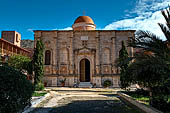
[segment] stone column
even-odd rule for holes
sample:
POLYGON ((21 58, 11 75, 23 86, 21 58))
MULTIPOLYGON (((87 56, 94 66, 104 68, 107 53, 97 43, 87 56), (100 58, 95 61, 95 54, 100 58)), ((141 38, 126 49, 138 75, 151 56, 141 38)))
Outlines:
MULTIPOLYGON (((58 33, 57 31, 56 38, 56 58, 55 56, 56 62, 56 73, 59 74, 59 61, 60 57, 59 59, 60 55, 59 57, 59 50, 60 52, 59 47, 59 43, 58 42, 59 38, 58 40, 59 36, 58 38, 58 33)), ((58 83, 57 82, 57 84, 58 84, 58 83)))
POLYGON ((74 58, 73 49, 73 32, 71 32, 69 37, 70 39, 70 44, 69 51, 70 55, 69 58, 70 64, 69 68, 70 74, 73 74, 74 72, 74 60, 73 56, 74 58))
POLYGON ((75 81, 79 81, 79 75, 78 66, 79 68, 78 63, 78 52, 76 50, 74 53, 74 74, 76 74, 76 77, 74 78, 78 79, 75 81))
POLYGON ((34 31, 34 49, 36 47, 36 43, 38 39, 40 39, 42 36, 42 32, 40 31, 34 31))
POLYGON ((96 60, 95 58, 96 62, 96 74, 99 74, 100 72, 100 59, 99 52, 100 54, 99 50, 100 52, 100 46, 99 48, 100 44, 100 37, 98 31, 96 34, 96 60))
MULTIPOLYGON (((58 44, 57 40, 58 34, 57 36, 57 31, 55 32, 54 32, 53 36, 54 34, 54 39, 55 43, 53 44, 55 44, 53 49, 52 52, 53 50, 52 54, 53 52, 52 58, 53 56, 53 74, 57 74, 57 69, 58 71, 57 67, 58 69, 57 62, 58 62, 57 57, 58 53, 57 55, 57 48, 58 44)), ((56 82, 56 84, 57 84, 57 83, 56 82)))
POLYGON ((112 74, 113 72, 115 75, 116 71, 115 73, 116 67, 115 66, 116 56, 117 52, 116 54, 116 37, 112 37, 112 74))

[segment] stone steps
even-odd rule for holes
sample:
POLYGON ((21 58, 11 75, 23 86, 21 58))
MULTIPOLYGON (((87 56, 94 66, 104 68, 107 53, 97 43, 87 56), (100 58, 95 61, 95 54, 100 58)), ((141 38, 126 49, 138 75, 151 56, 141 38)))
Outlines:
POLYGON ((93 85, 89 82, 80 82, 79 87, 82 88, 91 88, 92 86, 93 85))

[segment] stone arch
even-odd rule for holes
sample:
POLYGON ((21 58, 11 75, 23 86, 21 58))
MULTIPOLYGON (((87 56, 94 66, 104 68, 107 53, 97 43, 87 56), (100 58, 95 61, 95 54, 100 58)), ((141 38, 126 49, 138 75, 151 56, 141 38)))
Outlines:
POLYGON ((85 59, 81 59, 79 64, 80 70, 80 82, 90 82, 90 61, 88 59, 84 58, 85 59))
POLYGON ((90 61, 91 64, 92 60, 90 57, 86 56, 85 57, 83 56, 78 59, 79 64, 82 59, 86 59, 90 61))
POLYGON ((93 59, 91 56, 79 56, 76 61, 76 66, 77 72, 79 76, 78 77, 79 83, 80 81, 80 61, 83 59, 88 59, 90 62, 90 82, 92 82, 92 77, 94 68, 93 59))

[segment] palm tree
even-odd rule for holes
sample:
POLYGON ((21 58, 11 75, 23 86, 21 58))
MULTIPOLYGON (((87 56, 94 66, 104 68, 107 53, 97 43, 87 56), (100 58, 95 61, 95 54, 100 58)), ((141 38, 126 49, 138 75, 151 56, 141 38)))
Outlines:
POLYGON ((130 64, 125 73, 127 77, 131 80, 129 80, 130 85, 132 83, 136 83, 141 85, 150 89, 150 103, 152 106, 152 94, 154 87, 158 87, 163 86, 169 82, 170 76, 170 6, 168 9, 164 10, 161 11, 166 21, 166 25, 160 23, 158 24, 160 27, 165 36, 166 40, 165 41, 159 38, 159 37, 152 33, 147 31, 137 31, 135 35, 135 38, 130 40, 128 44, 129 44, 130 47, 133 47, 141 50, 141 52, 136 54, 135 55, 133 58, 129 58, 131 59, 135 59, 132 61, 134 62, 130 64))
POLYGON ((131 40, 129 43, 129 46, 136 48, 140 48, 145 51, 146 54, 146 50, 148 52, 152 52, 154 54, 153 57, 157 57, 161 59, 158 59, 162 61, 167 61, 166 64, 166 65, 170 66, 170 6, 168 9, 164 10, 161 11, 166 21, 166 25, 159 23, 158 24, 160 27, 165 36, 166 40, 164 41, 159 38, 159 37, 154 34, 147 31, 140 31, 136 32, 136 38, 131 40))

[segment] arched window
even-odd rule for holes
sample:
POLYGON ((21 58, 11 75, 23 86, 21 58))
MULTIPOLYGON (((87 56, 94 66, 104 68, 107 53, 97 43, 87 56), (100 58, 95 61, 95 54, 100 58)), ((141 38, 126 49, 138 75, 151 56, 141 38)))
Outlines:
POLYGON ((50 50, 46 50, 45 53, 45 65, 50 65, 51 57, 51 51, 50 50))

